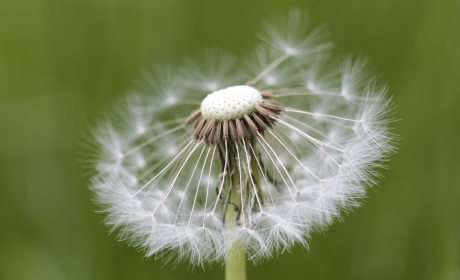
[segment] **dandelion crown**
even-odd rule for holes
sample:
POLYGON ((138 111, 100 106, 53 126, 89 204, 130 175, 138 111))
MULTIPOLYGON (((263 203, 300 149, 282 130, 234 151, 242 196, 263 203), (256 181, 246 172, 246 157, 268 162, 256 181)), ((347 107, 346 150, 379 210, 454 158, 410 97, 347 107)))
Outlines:
POLYGON ((325 41, 324 29, 308 29, 305 15, 298 11, 292 11, 287 18, 275 18, 261 37, 264 42, 252 55, 239 62, 231 55, 210 50, 203 52, 194 59, 188 56, 180 67, 158 66, 143 74, 139 87, 116 105, 113 114, 92 130, 96 153, 95 164, 98 171, 92 179, 96 200, 107 215, 106 222, 113 230, 119 229, 119 238, 145 250, 146 257, 154 255, 167 261, 188 261, 194 265, 223 262, 233 257, 232 250, 254 262, 272 257, 298 244, 304 245, 312 232, 323 230, 340 217, 340 213, 358 205, 366 193, 366 188, 375 184, 379 175, 375 171, 393 150, 394 137, 388 126, 393 104, 386 96, 386 88, 375 85, 365 67, 366 59, 348 57, 340 62, 326 54, 331 44, 325 41))

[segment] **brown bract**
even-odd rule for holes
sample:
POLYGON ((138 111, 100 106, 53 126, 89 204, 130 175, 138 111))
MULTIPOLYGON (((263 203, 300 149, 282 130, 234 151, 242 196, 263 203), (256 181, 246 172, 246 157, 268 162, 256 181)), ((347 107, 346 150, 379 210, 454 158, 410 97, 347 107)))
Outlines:
MULTIPOLYGON (((207 145, 214 145, 222 141, 225 142, 230 139, 236 143, 240 140, 247 139, 263 134, 266 129, 272 127, 273 123, 278 120, 278 115, 285 109, 282 105, 276 102, 264 100, 262 104, 254 106, 255 112, 249 115, 244 114, 242 118, 238 118, 221 122, 215 119, 207 120, 203 117, 199 109, 192 112, 185 122, 186 125, 192 125, 195 129, 194 134, 194 138, 199 141, 204 140, 207 145)), ((271 96, 264 96, 265 98, 269 98, 271 96)))

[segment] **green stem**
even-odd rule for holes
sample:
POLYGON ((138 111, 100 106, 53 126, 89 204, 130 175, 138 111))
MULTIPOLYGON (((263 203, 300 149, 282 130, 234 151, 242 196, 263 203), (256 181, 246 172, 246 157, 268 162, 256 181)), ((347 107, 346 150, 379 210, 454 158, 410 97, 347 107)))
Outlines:
MULTIPOLYGON (((229 249, 227 259, 225 266, 225 280, 246 280, 246 262, 245 247, 238 243, 236 243, 233 247, 229 249)), ((231 197, 230 201, 236 205, 241 205, 241 195, 238 189, 239 187, 239 173, 235 172, 232 177, 233 186, 231 186, 231 197)), ((227 229, 231 229, 237 227, 236 221, 237 219, 238 211, 235 211, 233 207, 231 206, 227 208, 225 220, 227 229)))
POLYGON ((245 252, 244 248, 240 247, 241 248, 235 248, 236 246, 234 248, 230 249, 225 267, 225 279, 228 280, 246 280, 246 261, 245 252))

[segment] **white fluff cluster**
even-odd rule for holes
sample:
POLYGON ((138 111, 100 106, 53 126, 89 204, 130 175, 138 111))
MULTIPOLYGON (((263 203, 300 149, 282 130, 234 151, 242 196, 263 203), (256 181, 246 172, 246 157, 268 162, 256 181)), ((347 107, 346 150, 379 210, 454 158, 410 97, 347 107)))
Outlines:
POLYGON ((337 61, 326 54, 331 44, 324 41, 323 33, 317 29, 309 30, 305 24, 305 17, 300 11, 292 11, 287 19, 278 20, 268 28, 262 37, 265 43, 257 48, 255 53, 238 62, 233 56, 212 51, 203 53, 195 60, 188 57, 180 67, 157 67, 145 74, 139 88, 116 105, 113 114, 99 124, 92 132, 96 150, 95 165, 98 172, 92 179, 96 200, 107 215, 106 222, 113 230, 118 229, 120 239, 145 250, 146 256, 154 256, 169 261, 190 261, 194 266, 226 261, 228 250, 236 245, 246 250, 248 259, 256 261, 273 257, 299 243, 306 246, 306 240, 312 232, 323 230, 340 217, 340 213, 358 205, 366 193, 366 188, 375 184, 379 174, 375 171, 394 149, 392 145, 394 137, 387 126, 393 105, 385 96, 387 88, 378 86, 370 79, 363 59, 346 58, 337 69, 337 61), (270 128, 252 142, 240 142, 237 154, 240 172, 244 174, 260 174, 259 178, 248 177, 261 189, 255 196, 256 211, 246 210, 237 227, 228 229, 224 220, 223 181, 226 171, 223 145, 207 145, 193 138, 193 128, 183 123, 193 110, 199 109, 202 99, 211 92, 246 83, 261 92, 269 92, 273 100, 284 106, 284 110, 270 128))

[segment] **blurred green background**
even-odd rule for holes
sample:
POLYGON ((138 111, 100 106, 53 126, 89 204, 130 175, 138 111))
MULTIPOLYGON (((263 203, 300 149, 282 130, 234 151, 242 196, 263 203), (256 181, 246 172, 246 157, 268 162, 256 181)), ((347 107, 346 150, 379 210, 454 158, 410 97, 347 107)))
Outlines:
POLYGON ((460 1, 448 0, 350 0, 266 1, 158 0, 0 0, 0 279, 32 279, 223 279, 223 269, 218 265, 204 271, 197 269, 190 271, 185 263, 177 268, 144 258, 141 253, 108 235, 108 229, 102 224, 103 216, 96 213, 80 159, 82 134, 102 113, 113 100, 130 89, 140 70, 155 62, 166 60, 173 61, 208 46, 214 46, 239 54, 247 53, 257 44, 256 35, 265 19, 274 14, 286 14, 293 6, 308 10, 316 23, 326 22, 337 45, 335 52, 368 55, 389 85, 398 105, 397 117, 404 119, 394 125, 402 138, 399 153, 393 156, 380 186, 371 191, 365 205, 344 217, 345 223, 335 223, 325 234, 313 236, 309 252, 300 248, 257 266, 249 266, 249 279, 460 279, 460 1))

